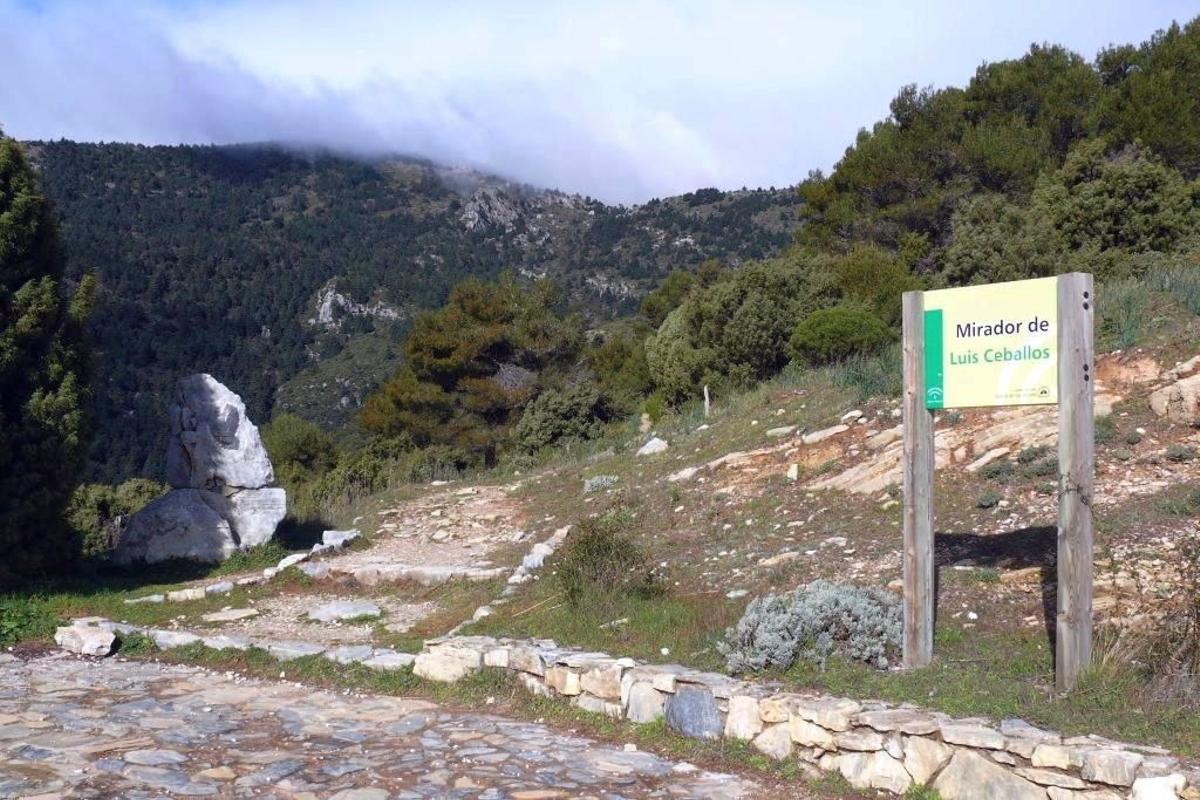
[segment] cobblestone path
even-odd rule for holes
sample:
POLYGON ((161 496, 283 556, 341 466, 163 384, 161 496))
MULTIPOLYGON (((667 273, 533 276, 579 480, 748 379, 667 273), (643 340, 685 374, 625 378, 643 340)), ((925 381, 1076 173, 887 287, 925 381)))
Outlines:
POLYGON ((566 798, 752 798, 764 795, 760 788, 738 777, 708 773, 643 752, 631 752, 535 724, 483 714, 449 712, 429 702, 394 697, 338 693, 179 666, 115 660, 91 661, 56 654, 23 661, 0 654, 0 797, 160 798, 175 797, 335 798, 339 800, 380 800, 410 798, 461 798, 529 800, 566 798))

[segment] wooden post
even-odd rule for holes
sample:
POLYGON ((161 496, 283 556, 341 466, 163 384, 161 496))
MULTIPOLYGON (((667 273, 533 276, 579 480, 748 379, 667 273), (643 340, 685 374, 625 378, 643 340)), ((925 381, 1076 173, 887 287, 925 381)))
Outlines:
POLYGON ((704 416, 707 420, 710 414, 710 394, 708 385, 704 385, 703 389, 704 407, 704 416))
POLYGON ((1093 328, 1094 298, 1092 275, 1072 272, 1058 277, 1059 506, 1057 541, 1056 687, 1061 693, 1073 689, 1082 671, 1090 664, 1092 645, 1092 618, 1094 435, 1093 395, 1094 375, 1093 328))
POLYGON ((903 544, 904 621, 903 663, 906 668, 926 666, 932 661, 934 614, 933 502, 934 438, 932 414, 926 407, 924 364, 924 305, 922 292, 906 292, 903 296, 903 544))

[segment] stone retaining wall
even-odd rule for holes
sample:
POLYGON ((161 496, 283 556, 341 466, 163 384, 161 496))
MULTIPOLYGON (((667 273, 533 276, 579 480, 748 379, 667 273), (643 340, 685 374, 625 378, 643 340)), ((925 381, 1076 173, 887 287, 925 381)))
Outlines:
POLYGON ((777 760, 793 758, 827 771, 838 771, 855 787, 901 794, 914 784, 931 784, 944 800, 963 798, 1012 798, 1016 800, 1112 800, 1129 797, 1139 800, 1200 800, 1200 771, 1160 748, 1120 743, 1093 736, 1065 737, 1012 718, 996 725, 984 719, 956 719, 923 709, 807 693, 781 692, 772 687, 674 665, 639 664, 629 659, 559 647, 549 640, 514 640, 467 636, 429 640, 414 662, 414 674, 433 681, 455 682, 484 667, 508 670, 532 693, 562 699, 583 709, 644 724, 662 718, 670 728, 684 735, 702 739, 737 738, 777 760))

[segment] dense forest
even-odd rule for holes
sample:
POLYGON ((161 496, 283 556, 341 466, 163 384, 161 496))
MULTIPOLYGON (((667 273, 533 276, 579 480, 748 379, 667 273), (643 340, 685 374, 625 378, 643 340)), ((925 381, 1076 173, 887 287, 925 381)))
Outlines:
POLYGON ((70 279, 89 271, 99 279, 92 325, 98 352, 97 433, 91 452, 89 478, 108 480, 161 475, 165 407, 175 378, 196 371, 210 372, 242 394, 254 419, 268 419, 283 386, 281 406, 331 426, 351 421, 364 394, 395 368, 401 341, 417 311, 438 306, 465 277, 494 278, 507 270, 529 277, 551 277, 564 291, 561 302, 600 317, 628 310, 671 269, 714 257, 735 263, 776 253, 788 244, 798 223, 799 198, 793 189, 727 192, 710 189, 629 208, 509 183, 492 177, 400 158, 370 162, 264 146, 216 147, 152 147, 64 142, 28 143, 27 149, 59 214, 70 279))

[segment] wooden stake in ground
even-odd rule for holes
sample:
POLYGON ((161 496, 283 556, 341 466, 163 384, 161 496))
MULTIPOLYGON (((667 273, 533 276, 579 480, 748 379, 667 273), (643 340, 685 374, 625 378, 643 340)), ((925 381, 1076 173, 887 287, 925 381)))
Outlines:
POLYGON ((1057 550, 1056 687, 1061 693, 1073 689, 1082 671, 1090 663, 1092 647, 1092 622, 1094 435, 1094 357, 1093 334, 1094 297, 1092 275, 1072 272, 1058 278, 1059 511, 1058 516, 1057 550))
POLYGON ((924 336, 924 302, 922 292, 908 292, 903 295, 903 502, 903 549, 904 616, 903 663, 906 668, 926 666, 932 661, 934 617, 933 497, 934 437, 932 413, 926 408, 925 393, 924 336))

